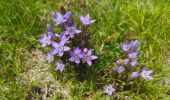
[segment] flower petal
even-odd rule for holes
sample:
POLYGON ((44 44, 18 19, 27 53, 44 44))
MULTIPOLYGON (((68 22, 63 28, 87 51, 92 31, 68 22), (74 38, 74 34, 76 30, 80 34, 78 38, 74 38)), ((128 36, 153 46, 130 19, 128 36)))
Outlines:
POLYGON ((92 65, 92 61, 87 61, 87 63, 90 67, 92 65))
POLYGON ((74 61, 78 64, 80 63, 80 60, 78 60, 74 61))
POLYGON ((64 46, 64 51, 67 51, 71 49, 70 47, 66 46, 64 46))
POLYGON ((149 75, 153 73, 153 70, 150 70, 146 72, 149 74, 149 75))
POLYGON ((63 56, 64 52, 60 52, 58 53, 60 57, 63 56))
POLYGON ((47 44, 46 43, 42 43, 42 46, 43 48, 47 46, 47 44))
POLYGON ((69 60, 70 62, 74 62, 74 58, 70 57, 72 58, 69 58, 69 60))
POLYGON ((87 51, 87 55, 92 55, 92 49, 90 49, 87 51))
POLYGON ((92 55, 91 58, 93 60, 99 58, 96 56, 92 55))
POLYGON ((79 30, 75 30, 76 35, 77 34, 83 31, 79 30))
POLYGON ((53 55, 58 53, 58 49, 55 49, 51 51, 51 55, 52 53, 53 55))
POLYGON ((83 24, 84 22, 84 18, 81 14, 80 16, 80 20, 83 24))
POLYGON ((90 20, 90 24, 94 23, 96 20, 90 20))
POLYGON ((56 42, 52 42, 52 46, 56 48, 60 45, 56 42))

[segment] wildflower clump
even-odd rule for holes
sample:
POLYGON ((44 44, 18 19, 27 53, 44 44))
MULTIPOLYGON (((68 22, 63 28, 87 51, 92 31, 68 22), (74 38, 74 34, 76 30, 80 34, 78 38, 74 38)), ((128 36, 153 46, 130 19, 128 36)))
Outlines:
POLYGON ((55 63, 55 70, 62 72, 63 72, 66 66, 64 65, 69 63, 69 64, 73 63, 78 64, 82 63, 83 64, 87 64, 90 66, 92 65, 92 61, 98 58, 97 56, 93 55, 93 49, 89 48, 88 43, 89 38, 90 34, 88 27, 95 22, 95 20, 91 20, 90 15, 88 14, 85 16, 80 15, 80 22, 83 24, 81 30, 79 29, 77 29, 77 25, 75 21, 73 20, 73 16, 71 12, 67 12, 63 14, 60 13, 55 11, 52 11, 52 16, 51 20, 52 20, 54 25, 47 24, 47 33, 42 34, 41 39, 40 37, 39 41, 42 45, 43 48, 48 48, 49 52, 47 54, 46 59, 48 63, 55 63), (55 32, 55 27, 59 30, 61 30, 60 32, 58 31, 58 33, 55 32))
MULTIPOLYGON (((117 91, 121 91, 126 90, 132 86, 130 85, 134 82, 133 81, 141 82, 139 81, 145 82, 143 81, 153 80, 153 77, 151 75, 153 72, 153 70, 146 70, 146 67, 141 67, 143 66, 139 64, 138 58, 140 54, 140 52, 138 50, 141 44, 141 42, 137 40, 133 41, 127 42, 122 42, 121 44, 121 48, 125 56, 125 58, 116 60, 115 65, 112 71, 112 74, 115 79, 114 81, 115 87, 117 91)), ((112 89, 112 85, 110 85, 109 84, 110 90, 108 93, 108 89, 107 87, 106 89, 107 84, 104 88, 105 93, 106 93, 110 95, 116 90, 114 88, 114 91, 111 91, 112 89)))

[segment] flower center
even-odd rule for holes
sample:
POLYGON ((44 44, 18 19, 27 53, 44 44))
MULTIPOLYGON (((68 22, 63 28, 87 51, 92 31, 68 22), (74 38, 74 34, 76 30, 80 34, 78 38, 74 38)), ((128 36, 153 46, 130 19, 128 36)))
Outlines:
POLYGON ((73 29, 71 28, 70 27, 68 31, 71 33, 73 32, 73 29))
POLYGON ((108 88, 108 91, 111 91, 111 88, 108 88))
POLYGON ((77 59, 79 58, 78 55, 74 55, 74 58, 77 59))
POLYGON ((64 47, 62 46, 58 46, 58 51, 60 52, 64 50, 64 47))
POLYGON ((130 54, 130 58, 135 58, 135 55, 134 54, 130 54))
POLYGON ((89 19, 85 19, 85 23, 89 23, 89 19))
POLYGON ((87 61, 91 60, 91 56, 87 55, 85 57, 86 62, 87 61))
POLYGON ((145 75, 143 76, 148 77, 148 74, 146 73, 143 74, 145 75))

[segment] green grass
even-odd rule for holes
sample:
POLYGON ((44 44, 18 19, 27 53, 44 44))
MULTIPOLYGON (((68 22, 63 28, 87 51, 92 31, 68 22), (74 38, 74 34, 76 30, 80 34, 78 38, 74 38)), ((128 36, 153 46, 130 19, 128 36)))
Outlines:
MULTIPOLYGON (((163 86, 162 83, 165 77, 169 76, 168 63, 166 61, 170 36, 170 19, 170 0, 99 0, 98 4, 95 0, 60 0, 56 1, 38 0, 1 0, 0 3, 0 64, 3 66, 0 70, 0 99, 26 99, 29 94, 34 94, 32 90, 33 88, 42 86, 38 82, 34 81, 28 83, 23 86, 24 80, 18 81, 19 75, 26 70, 29 66, 25 63, 29 58, 31 51, 37 49, 44 52, 37 40, 43 32, 46 32, 46 24, 50 22, 50 15, 53 8, 59 11, 61 5, 69 11, 72 11, 77 23, 80 19, 76 19, 80 14, 84 15, 89 12, 92 18, 97 20, 90 28, 92 34, 90 38, 91 47, 95 48, 95 53, 100 57, 91 68, 81 71, 67 70, 63 73, 54 72, 52 67, 48 70, 53 74, 56 81, 59 81, 62 86, 67 86, 69 87, 72 99, 88 99, 92 98, 98 100, 113 99, 115 95, 119 99, 123 99, 128 96, 132 99, 139 100, 155 100, 159 99, 168 100, 170 96, 165 93, 170 89, 169 86, 163 86), (137 86, 126 91, 116 92, 114 96, 110 96, 104 95, 102 86, 109 84, 108 79, 112 78, 108 72, 108 68, 114 67, 114 61, 118 58, 123 58, 119 43, 125 40, 133 40, 137 39, 142 42, 140 60, 141 65, 146 65, 150 69, 154 69, 154 75, 153 73, 154 80, 149 82, 141 83, 135 83, 137 86), (105 73, 105 76, 99 77, 101 72, 105 73), (28 37, 23 37, 25 33, 28 37), (81 77, 85 78, 82 80, 79 78, 81 77)), ((52 98, 55 99, 61 99, 65 95, 54 94, 52 98)), ((33 97, 38 98, 36 95, 33 97)))

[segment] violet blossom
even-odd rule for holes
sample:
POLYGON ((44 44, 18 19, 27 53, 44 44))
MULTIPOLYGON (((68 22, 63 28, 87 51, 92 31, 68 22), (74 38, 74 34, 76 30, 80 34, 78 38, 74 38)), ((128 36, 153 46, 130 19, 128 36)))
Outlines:
POLYGON ((133 60, 130 64, 132 68, 135 68, 138 64, 139 63, 135 60, 134 62, 133 60))
POLYGON ((49 52, 45 59, 49 62, 48 63, 55 61, 54 60, 54 55, 53 55, 50 53, 49 52))
POLYGON ((116 89, 112 87, 114 86, 110 85, 105 85, 104 88, 104 93, 109 94, 107 95, 112 95, 113 91, 114 93, 116 89))
POLYGON ((128 54, 128 58, 131 59, 136 59, 140 53, 138 52, 131 52, 129 53, 128 54))
POLYGON ((67 12, 63 17, 68 21, 66 23, 71 26, 73 23, 73 17, 71 12, 67 12))
POLYGON ((116 64, 119 65, 120 65, 120 60, 116 60, 116 64))
POLYGON ((141 41, 136 40, 134 41, 132 41, 131 44, 131 49, 130 47, 131 51, 136 51, 139 47, 141 43, 139 42, 141 41))
POLYGON ((118 73, 120 74, 124 72, 125 70, 126 69, 122 66, 121 65, 118 69, 118 73))
POLYGON ((65 42, 61 41, 60 43, 54 42, 52 42, 53 47, 55 47, 55 48, 52 52, 52 54, 58 54, 60 57, 63 56, 65 50, 66 51, 70 50, 70 47, 66 46, 65 47, 65 42))
POLYGON ((78 64, 80 63, 80 59, 84 56, 83 55, 81 51, 81 48, 80 50, 77 46, 77 48, 74 48, 73 51, 70 52, 71 59, 70 57, 69 60, 70 62, 74 62, 78 64))
POLYGON ((69 26, 64 27, 66 28, 66 31, 62 33, 65 35, 67 35, 71 38, 73 38, 75 34, 78 34, 82 31, 81 30, 77 30, 76 28, 76 24, 73 24, 71 27, 69 26))
POLYGON ((139 73, 137 72, 132 72, 131 76, 129 76, 133 79, 138 77, 139 75, 139 73))
POLYGON ((51 39, 51 35, 43 34, 39 40, 40 43, 42 43, 42 47, 46 47, 47 45, 51 45, 51 41, 52 43, 51 39))
POLYGON ((58 69, 61 73, 63 71, 65 66, 61 60, 60 62, 56 62, 56 70, 55 68, 56 72, 58 69))
POLYGON ((92 60, 94 60, 98 58, 97 56, 92 55, 92 49, 89 49, 88 51, 84 53, 83 58, 82 57, 83 62, 87 62, 87 63, 90 67, 92 64, 92 60))
POLYGON ((123 65, 127 65, 130 61, 129 59, 124 59, 123 64, 123 65))
POLYGON ((85 25, 86 26, 91 24, 95 22, 95 20, 91 20, 90 17, 89 12, 86 16, 82 16, 81 14, 80 18, 81 24, 82 22, 84 26, 85 25))
POLYGON ((57 25, 61 24, 67 21, 59 12, 54 12, 53 10, 52 14, 54 18, 52 18, 50 19, 56 23, 56 25, 57 25))
POLYGON ((153 73, 153 70, 149 70, 147 71, 145 67, 142 69, 141 76, 146 80, 153 80, 152 76, 149 75, 153 73))
POLYGON ((122 42, 121 45, 122 50, 125 52, 129 52, 130 51, 131 43, 132 42, 122 42))

